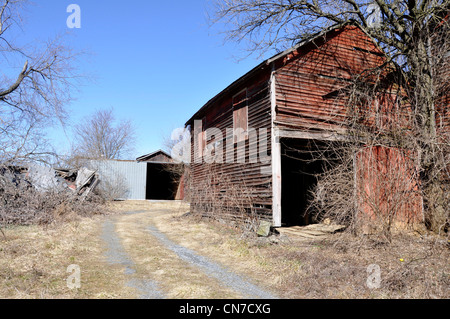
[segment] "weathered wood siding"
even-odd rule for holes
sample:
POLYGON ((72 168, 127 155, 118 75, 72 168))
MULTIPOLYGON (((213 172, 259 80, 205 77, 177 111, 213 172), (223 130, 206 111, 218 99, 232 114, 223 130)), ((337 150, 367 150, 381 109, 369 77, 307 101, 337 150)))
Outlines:
POLYGON ((158 154, 153 157, 145 161, 148 162, 159 162, 159 163, 163 162, 168 163, 172 163, 173 161, 173 159, 169 157, 164 154, 158 154))
POLYGON ((329 32, 297 50, 280 62, 276 74, 276 83, 277 103, 275 124, 279 127, 285 129, 332 131, 340 131, 346 119, 345 103, 343 99, 336 99, 339 90, 349 86, 352 78, 366 70, 381 64, 384 59, 381 52, 369 37, 358 28, 353 26, 348 26, 341 29, 329 32))
MULTIPOLYGON (((205 163, 205 153, 200 154, 199 146, 194 143, 194 138, 200 138, 204 133, 194 132, 194 122, 190 122, 192 143, 191 152, 191 185, 190 189, 191 203, 191 210, 209 214, 220 214, 220 218, 236 218, 245 219, 252 216, 257 216, 263 219, 271 220, 272 190, 271 185, 270 162, 262 162, 259 155, 261 138, 259 129, 266 129, 267 155, 270 155, 271 114, 270 95, 270 72, 264 70, 242 84, 231 88, 227 92, 220 95, 205 109, 196 115, 196 120, 203 120, 203 132, 211 128, 216 128, 220 130, 223 138, 219 140, 214 136, 206 136, 206 149, 210 148, 223 149, 222 163, 205 163), (240 143, 245 143, 245 156, 239 159, 238 155, 237 146, 232 135, 227 134, 227 129, 233 129, 233 97, 247 88, 248 122, 248 128, 256 130, 258 136, 257 140, 252 136, 240 143), (202 163, 196 163, 200 155, 203 155, 202 163), (229 163, 230 158, 234 158, 234 163, 229 163)), ((209 154, 215 154, 211 150, 209 154)))
POLYGON ((172 163, 174 162, 171 156, 160 150, 153 153, 141 156, 136 159, 139 162, 147 162, 166 163, 172 163))
POLYGON ((380 146, 374 146, 361 149, 355 158, 355 189, 357 193, 358 203, 358 212, 375 219, 387 221, 399 220, 407 222, 417 221, 422 218, 422 210, 423 202, 418 189, 417 180, 417 172, 411 155, 409 151, 396 148, 391 148, 380 146))
MULTIPOLYGON (((200 109, 187 124, 191 126, 191 168, 190 187, 191 211, 221 215, 217 218, 247 218, 253 214, 268 220, 276 221, 281 203, 281 182, 277 186, 276 178, 281 172, 278 145, 273 128, 290 133, 305 132, 304 136, 319 136, 323 133, 344 131, 349 118, 345 98, 341 93, 352 84, 352 80, 363 72, 381 65, 385 62, 384 55, 374 42, 358 27, 349 25, 326 33, 292 51, 288 51, 267 61, 266 65, 262 64, 232 84, 200 109), (266 129, 266 137, 268 161, 263 161, 254 153, 259 151, 259 139, 246 138, 241 135, 236 139, 245 142, 245 156, 239 159, 233 136, 227 135, 227 129, 233 129, 233 122, 243 126, 247 124, 249 129, 266 129), (223 150, 221 157, 223 163, 205 163, 205 155, 216 153, 217 150, 223 150), (217 128, 222 136, 219 140, 216 136, 204 136, 209 128, 217 128), (201 133, 194 131, 194 119, 203 121, 201 133), (245 106, 242 93, 246 88, 247 106, 245 106), (233 114, 234 107, 247 107, 233 114), (205 141, 198 144, 195 141, 206 137, 205 141), (230 156, 234 159, 234 163, 227 162, 230 156), (243 118, 248 111, 248 119, 243 118), (201 163, 196 160, 202 158, 201 163)), ((380 98, 381 107, 367 108, 368 115, 363 115, 369 125, 382 129, 400 121, 391 115, 398 105, 383 102, 380 98)), ((397 151, 393 150, 385 157, 373 157, 373 151, 365 154, 388 165, 397 159, 397 151)), ((356 175, 363 181, 368 183, 369 187, 376 187, 375 180, 370 176, 356 175)), ((358 165, 373 165, 365 155, 358 165)), ((415 202, 412 208, 404 204, 405 211, 417 207, 415 202)), ((407 175, 410 166, 401 170, 407 175)), ((387 94, 386 101, 394 95, 387 94)), ((402 192, 412 190, 408 188, 402 192)))

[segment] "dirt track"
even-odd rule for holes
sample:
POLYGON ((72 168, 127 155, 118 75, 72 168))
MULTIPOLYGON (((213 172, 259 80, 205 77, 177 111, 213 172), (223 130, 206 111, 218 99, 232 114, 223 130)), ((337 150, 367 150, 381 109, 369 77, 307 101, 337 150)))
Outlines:
POLYGON ((170 238, 174 234, 165 227, 164 220, 172 218, 179 212, 179 207, 169 204, 157 205, 148 210, 128 211, 119 215, 112 216, 103 223, 102 238, 107 249, 105 254, 109 264, 122 267, 127 279, 126 286, 136 289, 137 298, 224 298, 259 298, 270 299, 277 298, 273 294, 259 287, 249 280, 241 275, 237 274, 218 262, 212 260, 170 238), (159 228, 158 224, 164 227, 159 228))

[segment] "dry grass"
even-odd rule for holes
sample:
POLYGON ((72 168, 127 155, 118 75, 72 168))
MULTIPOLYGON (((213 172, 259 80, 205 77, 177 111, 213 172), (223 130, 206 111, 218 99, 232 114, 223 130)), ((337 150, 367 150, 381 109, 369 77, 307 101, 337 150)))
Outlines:
MULTIPOLYGON (((394 234, 392 243, 383 242, 370 238, 356 238, 347 233, 339 234, 322 241, 303 241, 287 240, 277 236, 258 238, 253 234, 213 221, 185 214, 189 206, 180 202, 114 202, 108 209, 118 212, 147 211, 143 214, 115 215, 116 229, 125 250, 136 266, 135 276, 156 281, 167 298, 241 298, 237 294, 224 287, 197 269, 179 259, 175 254, 161 245, 145 228, 149 225, 154 225, 171 240, 225 266, 282 298, 449 298, 450 278, 448 240, 425 234, 394 234), (378 264, 381 269, 381 285, 379 289, 370 289, 366 286, 367 268, 369 264, 378 264)), ((12 227, 5 229, 6 241, 0 234, 0 298, 137 298, 137 292, 125 284, 129 279, 121 265, 109 265, 105 258, 105 246, 101 238, 103 221, 111 216, 95 216, 91 218, 78 218, 65 223, 52 224, 46 227, 40 226, 12 227), (66 286, 67 266, 77 264, 81 269, 81 289, 71 290, 66 286)))
POLYGON ((240 296, 225 287, 222 287, 217 280, 210 278, 197 268, 184 262, 173 252, 160 243, 145 229, 149 225, 162 214, 167 216, 167 212, 162 212, 155 208, 151 213, 130 215, 121 217, 117 223, 117 231, 122 240, 123 245, 128 254, 133 260, 136 266, 136 275, 146 279, 150 279, 158 283, 159 287, 167 298, 172 299, 182 299, 191 298, 198 299, 231 298, 239 298, 240 296))
POLYGON ((252 278, 254 282, 284 298, 449 298, 450 284, 450 269, 448 262, 450 255, 447 240, 430 234, 425 235, 398 233, 393 235, 392 243, 384 242, 368 237, 358 238, 346 233, 334 235, 328 239, 319 241, 292 240, 280 239, 279 235, 267 239, 259 238, 252 233, 243 233, 241 229, 232 228, 217 222, 192 216, 187 217, 179 214, 158 216, 155 220, 156 226, 178 243, 227 266, 236 272, 252 278), (367 267, 372 264, 380 265, 381 272, 381 284, 379 289, 368 289, 366 282, 368 278, 367 267))
POLYGON ((341 234, 320 242, 310 242, 303 245, 288 245, 284 247, 266 247, 265 252, 269 260, 282 260, 286 266, 290 262, 297 267, 282 274, 282 284, 280 288, 285 298, 407 298, 448 298, 450 285, 448 261, 449 253, 446 247, 429 240, 424 240, 408 236, 397 236, 391 244, 368 240, 358 241, 350 234, 341 234), (381 271, 381 284, 379 289, 369 289, 366 284, 368 278, 367 267, 372 264, 379 264, 381 271))
POLYGON ((147 201, 131 200, 126 201, 119 201, 109 202, 107 206, 108 210, 115 213, 128 212, 144 211, 153 210, 161 210, 168 211, 174 214, 184 213, 189 211, 189 203, 182 201, 147 201))
POLYGON ((193 250, 233 270, 239 274, 243 274, 252 278, 255 283, 262 286, 268 290, 272 290, 273 286, 273 278, 268 278, 262 267, 261 258, 249 250, 246 242, 240 239, 241 232, 234 228, 230 228, 223 224, 212 221, 202 221, 195 217, 185 217, 182 215, 162 215, 154 220, 156 226, 172 240, 183 246, 193 250))
POLYGON ((37 226, 12 226, 5 229, 6 238, 0 238, 0 298, 17 299, 57 299, 98 298, 132 298, 134 291, 123 289, 123 274, 121 269, 113 267, 107 267, 104 261, 102 244, 100 240, 99 227, 102 217, 98 216, 94 218, 81 218, 64 223, 53 224, 47 227, 37 226), (67 267, 72 264, 80 265, 81 272, 81 281, 82 289, 68 289, 66 280, 71 275, 67 271, 67 267))

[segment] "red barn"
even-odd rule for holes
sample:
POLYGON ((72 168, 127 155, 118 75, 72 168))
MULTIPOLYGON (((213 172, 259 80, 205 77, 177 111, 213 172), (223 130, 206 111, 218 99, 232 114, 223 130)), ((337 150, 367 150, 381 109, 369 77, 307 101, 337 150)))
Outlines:
MULTIPOLYGON (((289 155, 291 150, 310 149, 324 141, 340 140, 345 132, 345 123, 348 119, 345 103, 337 103, 336 94, 351 83, 352 79, 366 70, 379 66, 385 62, 384 54, 374 41, 356 25, 348 23, 327 30, 263 62, 231 84, 197 111, 185 125, 191 129, 191 210, 218 214, 218 219, 237 218, 245 219, 255 217, 271 221, 274 227, 305 223, 304 216, 308 201, 307 194, 316 182, 314 175, 322 170, 322 165, 308 157, 293 160, 289 155)), ((399 209, 421 209, 419 200, 399 209)), ((361 175, 361 180, 370 183, 371 176, 361 175)), ((369 159, 362 158, 359 162, 363 166, 369 159)), ((383 160, 390 159, 384 155, 383 160)))

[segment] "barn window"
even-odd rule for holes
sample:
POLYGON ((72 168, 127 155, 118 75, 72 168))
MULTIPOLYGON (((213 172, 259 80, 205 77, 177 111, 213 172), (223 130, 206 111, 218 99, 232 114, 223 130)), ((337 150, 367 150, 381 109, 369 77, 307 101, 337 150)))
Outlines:
POLYGON ((248 139, 248 104, 247 89, 244 89, 233 97, 233 102, 232 100, 233 108, 233 120, 234 138, 234 142, 237 143, 248 139))

